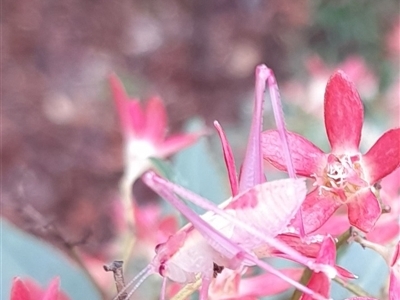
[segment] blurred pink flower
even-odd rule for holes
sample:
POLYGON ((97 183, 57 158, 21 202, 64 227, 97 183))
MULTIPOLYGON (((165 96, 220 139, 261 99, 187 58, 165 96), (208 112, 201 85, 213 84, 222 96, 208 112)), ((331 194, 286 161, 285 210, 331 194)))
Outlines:
POLYGON ((386 47, 389 55, 399 59, 400 53, 400 19, 398 18, 395 23, 394 23, 392 28, 386 37, 386 47))
MULTIPOLYGON (((383 134, 367 153, 363 155, 359 151, 359 146, 363 121, 363 105, 354 85, 342 71, 337 71, 329 80, 326 88, 324 105, 325 127, 332 150, 327 154, 303 137, 288 131, 288 137, 291 148, 294 166, 298 175, 315 178, 315 189, 308 194, 302 206, 304 226, 306 233, 313 232, 322 226, 341 205, 345 204, 348 209, 348 216, 350 224, 365 232, 371 231, 381 214, 381 206, 373 191, 373 185, 392 172, 400 166, 400 128, 392 129, 383 134)), ((280 170, 286 170, 286 164, 281 149, 281 144, 278 132, 273 130, 263 132, 262 141, 263 154, 265 159, 280 170)))
POLYGON ((52 280, 47 288, 48 289, 43 289, 39 286, 31 279, 27 279, 23 280, 18 277, 13 279, 13 284, 12 284, 10 300, 67 300, 69 299, 64 293, 59 290, 59 278, 57 277, 52 280))
MULTIPOLYGON (((289 101, 293 102, 300 106, 304 111, 318 118, 321 116, 320 113, 322 109, 322 103, 320 100, 323 96, 323 92, 327 81, 332 73, 334 72, 334 68, 328 65, 317 55, 313 55, 306 60, 306 69, 308 70, 309 78, 306 83, 295 80, 286 82, 283 86, 284 93, 289 101), (307 101, 307 105, 303 104, 307 101)), ((354 83, 363 99, 372 99, 378 91, 378 78, 368 67, 365 61, 362 57, 355 55, 350 55, 335 68, 343 70, 354 83)))
POLYGON ((179 134, 166 137, 167 127, 167 116, 164 104, 159 97, 151 97, 144 106, 138 99, 132 99, 127 95, 121 82, 115 74, 110 75, 110 83, 113 96, 116 105, 125 139, 125 158, 128 163, 131 161, 145 160, 150 157, 164 158, 194 143, 204 133, 186 134, 179 134))

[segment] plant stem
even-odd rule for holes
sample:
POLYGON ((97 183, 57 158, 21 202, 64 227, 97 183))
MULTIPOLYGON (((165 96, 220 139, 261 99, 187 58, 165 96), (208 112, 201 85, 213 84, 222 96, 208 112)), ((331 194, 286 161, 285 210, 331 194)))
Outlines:
MULTIPOLYGON (((308 268, 306 268, 303 273, 301 278, 300 281, 301 284, 306 285, 310 279, 312 274, 312 271, 308 268)), ((295 289, 290 300, 298 300, 302 296, 303 292, 298 290, 299 289, 295 289)))
POLYGON ((171 300, 184 300, 186 299, 200 288, 202 281, 200 275, 196 276, 196 281, 193 283, 188 284, 181 289, 176 295, 171 298, 171 300))
POLYGON ((345 281, 337 277, 336 276, 333 280, 346 289, 354 294, 354 295, 364 297, 372 297, 371 295, 364 290, 359 286, 345 281))

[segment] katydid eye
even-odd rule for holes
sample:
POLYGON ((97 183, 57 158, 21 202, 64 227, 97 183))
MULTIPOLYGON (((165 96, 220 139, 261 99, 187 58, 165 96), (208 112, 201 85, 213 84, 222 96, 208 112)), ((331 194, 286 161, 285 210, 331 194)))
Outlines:
POLYGON ((159 268, 159 274, 162 276, 164 276, 163 273, 165 270, 165 265, 163 264, 161 264, 159 268))
POLYGON ((159 243, 161 244, 156 245, 155 249, 155 253, 158 254, 159 251, 162 245, 163 247, 164 243, 159 243))

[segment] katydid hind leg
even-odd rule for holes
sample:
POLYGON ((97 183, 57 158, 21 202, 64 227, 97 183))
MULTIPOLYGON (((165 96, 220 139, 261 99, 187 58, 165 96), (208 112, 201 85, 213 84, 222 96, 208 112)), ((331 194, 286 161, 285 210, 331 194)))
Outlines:
MULTIPOLYGON (((159 177, 153 172, 149 172, 144 175, 143 180, 147 184, 157 192, 183 214, 203 236, 206 240, 211 242, 213 248, 217 251, 226 256, 230 256, 232 260, 236 258, 246 264, 252 265, 256 264, 263 269, 271 272, 271 267, 257 258, 248 250, 236 244, 209 225, 201 218, 187 207, 182 202, 175 194, 182 196, 203 208, 210 210, 226 218, 237 225, 247 228, 251 234, 255 234, 259 238, 263 239, 265 237, 267 244, 268 242, 280 250, 296 258, 302 263, 313 269, 313 261, 303 256, 283 243, 273 238, 264 236, 263 234, 251 227, 236 220, 236 219, 208 201, 198 196, 196 200, 189 199, 186 194, 182 195, 179 191, 183 191, 190 192, 159 177)), ((304 292, 311 295, 317 299, 325 299, 297 282, 287 281, 304 292)), ((284 276, 279 276, 284 280, 289 280, 284 276)), ((192 194, 189 198, 193 198, 192 194)), ((279 275, 279 271, 275 270, 279 275)))

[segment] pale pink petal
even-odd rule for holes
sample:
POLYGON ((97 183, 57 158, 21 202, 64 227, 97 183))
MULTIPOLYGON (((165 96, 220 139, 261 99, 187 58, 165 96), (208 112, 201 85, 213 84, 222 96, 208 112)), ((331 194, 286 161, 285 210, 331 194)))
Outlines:
MULTIPOLYGON (((309 177, 313 174, 318 173, 318 168, 324 164, 325 157, 325 153, 312 143, 300 135, 292 132, 287 132, 288 141, 292 156, 294 167, 297 174, 300 175, 309 177)), ((270 130, 262 132, 262 150, 264 159, 271 163, 272 165, 280 170, 286 170, 287 168, 281 145, 281 140, 278 131, 274 130, 270 130)))
POLYGON ((392 129, 383 134, 367 153, 363 156, 363 160, 366 167, 368 169, 369 183, 373 184, 388 175, 400 166, 400 128, 395 128, 397 129, 392 129))
POLYGON ((202 136, 204 135, 203 131, 198 133, 188 134, 179 134, 168 137, 159 147, 157 152, 160 157, 167 157, 193 144, 202 136))
POLYGON ((28 289, 24 283, 20 278, 17 277, 13 279, 13 284, 12 284, 10 300, 32 300, 28 289))
POLYGON ((120 80, 115 74, 110 74, 109 80, 113 97, 119 116, 122 128, 125 133, 136 133, 137 135, 137 130, 144 127, 144 122, 143 113, 141 109, 140 104, 137 100, 134 99, 130 100, 120 80))
POLYGON ((50 283, 43 296, 42 300, 58 300, 60 291, 59 290, 59 285, 60 281, 58 277, 55 277, 50 283))
POLYGON ((315 234, 319 234, 324 235, 330 234, 333 236, 337 236, 341 234, 350 227, 350 226, 347 215, 341 214, 334 214, 326 223, 315 232, 315 234))
POLYGON ((372 230, 372 231, 368 233, 367 238, 371 241, 380 244, 385 244, 390 241, 399 236, 400 236, 400 224, 398 223, 399 219, 399 218, 398 214, 395 219, 394 217, 390 222, 385 222, 384 224, 380 224, 381 218, 383 217, 382 215, 372 230))
POLYGON ((374 226, 381 214, 381 208, 379 202, 376 197, 371 191, 370 189, 364 189, 359 191, 353 196, 348 199, 347 208, 348 206, 348 215, 350 224, 365 232, 369 232, 374 226))
POLYGON ((162 101, 159 97, 153 97, 148 100, 146 107, 146 118, 145 135, 147 139, 153 142, 153 144, 157 145, 163 141, 165 137, 167 124, 167 116, 166 112, 165 107, 162 101))
MULTIPOLYGON (((330 193, 325 193, 319 194, 318 188, 311 192, 307 195, 305 200, 302 205, 303 219, 305 231, 308 234, 313 232, 320 228, 332 215, 342 204, 334 198, 334 195, 330 193)), ((296 226, 296 223, 291 225, 296 226)))
MULTIPOLYGON (((268 273, 262 275, 244 279, 240 281, 238 297, 248 296, 252 296, 259 297, 273 295, 280 293, 286 290, 291 287, 288 283, 279 278, 272 274, 268 273)), ((295 268, 293 269, 282 269, 279 271, 292 279, 298 281, 299 280, 304 270, 302 269, 295 268)))
POLYGON ((351 82, 345 73, 339 70, 333 74, 327 84, 324 103, 324 114, 326 131, 333 153, 340 154, 350 151, 358 151, 360 141, 364 115, 363 106, 359 95, 353 82, 351 82))

